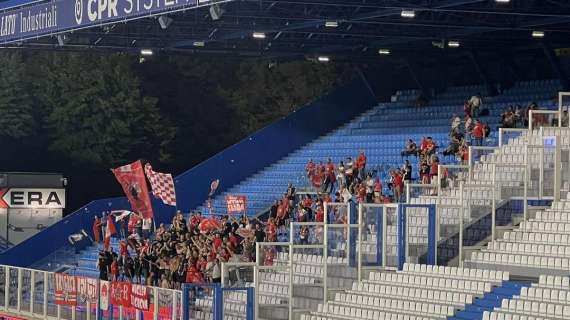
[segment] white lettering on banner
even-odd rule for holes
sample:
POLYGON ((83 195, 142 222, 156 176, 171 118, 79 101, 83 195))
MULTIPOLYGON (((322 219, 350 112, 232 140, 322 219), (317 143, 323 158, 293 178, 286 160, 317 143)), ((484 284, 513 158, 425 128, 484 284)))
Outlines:
POLYGON ((124 11, 126 14, 130 14, 132 12, 133 8, 133 4, 132 0, 126 0, 127 4, 128 2, 128 7, 125 8, 124 11))
POLYGON ((65 208, 65 189, 34 189, 12 188, 10 189, 0 189, 0 207, 13 208, 65 208))
POLYGON ((244 212, 246 209, 246 197, 244 196, 226 196, 225 198, 227 206, 227 212, 229 213, 240 212, 244 212))
POLYGON ((137 309, 142 310, 148 310, 149 308, 149 304, 148 289, 146 286, 133 284, 131 286, 131 306, 132 306, 137 309))
POLYGON ((15 14, 9 14, 11 15, 7 15, 0 17, 0 36, 5 36, 12 35, 15 33, 16 29, 16 25, 17 15, 15 14))
POLYGON ((75 280, 76 279, 71 276, 62 276, 60 277, 56 277, 57 283, 57 287, 61 290, 67 291, 70 292, 75 291, 75 280))
POLYGON ((32 13, 32 11, 28 9, 27 13, 20 12, 20 33, 26 33, 31 32, 40 31, 57 27, 57 6, 53 5, 48 7, 41 11, 32 13))
POLYGON ((77 281, 77 285, 78 297, 81 302, 84 303, 88 302, 93 303, 97 303, 97 279, 88 278, 80 277, 76 277, 77 281))

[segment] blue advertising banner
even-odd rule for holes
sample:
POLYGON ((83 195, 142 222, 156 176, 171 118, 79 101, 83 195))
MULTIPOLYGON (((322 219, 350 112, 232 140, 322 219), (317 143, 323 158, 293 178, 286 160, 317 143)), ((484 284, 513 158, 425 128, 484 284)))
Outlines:
POLYGON ((210 3, 210 1, 186 0, 56 0, 26 7, 8 10, 0 13, 0 44, 18 41, 61 32, 109 23, 128 20, 196 6, 210 3))

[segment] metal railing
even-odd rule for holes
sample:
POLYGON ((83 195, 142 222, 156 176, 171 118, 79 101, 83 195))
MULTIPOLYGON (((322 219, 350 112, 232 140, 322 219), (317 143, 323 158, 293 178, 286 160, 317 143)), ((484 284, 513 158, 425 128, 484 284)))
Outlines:
MULTIPOLYGON (((0 265, 0 272, 4 273, 0 278, 0 311, 12 314, 17 314, 32 318, 73 320, 86 319, 101 319, 104 312, 99 309, 99 301, 95 304, 78 299, 76 306, 68 306, 55 303, 55 287, 54 283, 55 273, 46 271, 4 265, 0 265)), ((130 318, 134 312, 136 319, 140 319, 142 314, 151 315, 154 320, 165 319, 165 314, 169 315, 168 319, 175 320, 182 319, 179 310, 182 295, 180 290, 167 289, 149 286, 151 299, 150 303, 151 309, 146 311, 109 306, 110 310, 117 309, 119 313, 114 315, 117 319, 130 318), (167 301, 160 301, 160 296, 169 297, 167 301), (169 310, 161 310, 161 304, 169 310)), ((99 296, 99 283, 97 279, 97 296, 99 296)))

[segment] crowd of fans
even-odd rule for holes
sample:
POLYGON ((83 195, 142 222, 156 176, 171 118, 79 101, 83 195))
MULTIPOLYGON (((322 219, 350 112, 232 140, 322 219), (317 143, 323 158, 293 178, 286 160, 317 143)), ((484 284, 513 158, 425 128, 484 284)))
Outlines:
MULTIPOLYGON (((509 105, 505 111, 501 115, 500 126, 503 128, 527 128, 529 124, 530 110, 541 110, 536 102, 531 102, 527 107, 523 107, 519 104, 515 105, 509 105)), ((554 126, 558 126, 558 118, 554 117, 550 119, 544 114, 535 114, 533 117, 533 122, 535 127, 546 125, 554 126)), ((568 125, 568 109, 564 108, 562 115, 562 126, 567 127, 568 125)))
MULTIPOLYGON (((142 218, 135 213, 131 214, 127 226, 119 225, 125 231, 115 234, 119 239, 119 249, 116 253, 111 245, 106 244, 99 254, 97 265, 102 280, 127 281, 166 288, 180 288, 182 283, 219 283, 221 279, 221 263, 229 261, 252 261, 255 257, 255 241, 265 240, 265 236, 260 234, 260 222, 253 223, 245 215, 239 218, 223 217, 203 217, 199 212, 192 214, 188 222, 183 215, 179 210, 168 228, 163 223, 157 228, 143 233, 142 218)), ((94 225, 94 240, 99 243, 99 227, 104 232, 106 228, 100 222, 106 220, 96 218, 94 225)))

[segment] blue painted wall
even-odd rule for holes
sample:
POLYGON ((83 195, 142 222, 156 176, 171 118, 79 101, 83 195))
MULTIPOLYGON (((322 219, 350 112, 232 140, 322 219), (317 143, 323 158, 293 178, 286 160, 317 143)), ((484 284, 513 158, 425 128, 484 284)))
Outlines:
MULTIPOLYGON (((178 208, 186 213, 202 204, 208 196, 210 182, 214 179, 220 179, 220 192, 225 190, 282 158, 291 152, 347 122, 359 114, 374 106, 377 102, 364 78, 359 77, 350 83, 342 87, 248 137, 180 175, 175 178, 178 208)), ((67 236, 84 228, 90 235, 94 217, 104 211, 123 209, 131 209, 126 197, 96 200, 79 209, 62 220, 0 255, 0 264, 20 266, 28 266, 41 259, 67 244, 67 236)), ((156 223, 169 222, 176 210, 153 198, 153 206, 156 223)))

